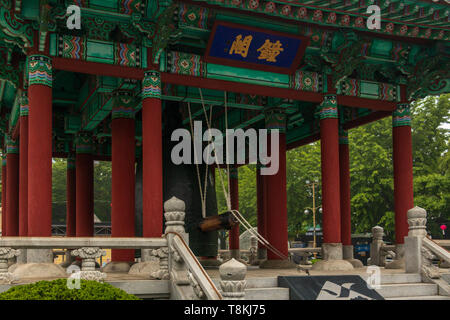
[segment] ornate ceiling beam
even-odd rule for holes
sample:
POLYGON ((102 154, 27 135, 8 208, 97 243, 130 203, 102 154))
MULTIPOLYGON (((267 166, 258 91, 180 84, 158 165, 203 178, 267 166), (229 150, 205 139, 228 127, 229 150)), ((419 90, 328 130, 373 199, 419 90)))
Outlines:
POLYGON ((16 38, 21 40, 23 44, 22 49, 27 48, 33 47, 33 30, 32 25, 24 20, 17 16, 13 9, 13 6, 11 0, 0 0, 0 30, 12 38, 16 38))

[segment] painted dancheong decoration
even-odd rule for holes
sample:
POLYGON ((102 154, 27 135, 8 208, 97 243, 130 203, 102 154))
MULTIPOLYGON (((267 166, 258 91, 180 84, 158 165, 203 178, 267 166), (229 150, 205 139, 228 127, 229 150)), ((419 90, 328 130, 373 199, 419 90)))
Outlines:
POLYGON ((269 32, 263 29, 250 28, 240 25, 221 22, 216 22, 212 30, 210 40, 205 57, 205 61, 227 65, 245 67, 262 70, 269 70, 282 73, 293 73, 298 66, 308 43, 309 38, 273 32, 269 32))
MULTIPOLYGON (((211 166, 190 164, 174 165, 169 156, 174 145, 169 136, 179 127, 189 130, 192 123, 202 121, 204 129, 267 129, 269 137, 279 134, 279 171, 259 181, 258 196, 264 228, 268 262, 287 258, 286 151, 320 139, 322 143, 323 250, 330 259, 342 258, 342 240, 335 222, 340 220, 340 206, 330 202, 339 198, 338 149, 348 153, 347 130, 392 115, 396 213, 396 233, 399 244, 407 232, 406 212, 412 206, 411 102, 422 97, 450 92, 450 5, 447 0, 377 1, 380 15, 379 28, 368 28, 368 1, 344 0, 281 1, 249 0, 149 1, 145 0, 0 0, 0 128, 3 156, 2 172, 12 171, 28 155, 28 175, 11 174, 12 180, 2 186, 14 188, 27 183, 28 196, 24 198, 8 196, 2 223, 8 236, 51 236, 51 158, 56 157, 71 159, 68 167, 75 172, 67 187, 76 194, 68 222, 74 236, 92 236, 93 160, 112 161, 112 236, 135 236, 135 223, 143 237, 160 237, 163 232, 163 202, 174 196, 184 201, 189 245, 196 256, 209 261, 217 257, 218 230, 230 229, 230 247, 234 254, 240 250, 235 231, 244 221, 236 223, 238 179, 230 176, 230 195, 226 215, 219 216, 215 194, 215 183, 211 166), (19 202, 28 204, 27 215, 18 215, 19 202), (66 10, 75 5, 79 10, 66 10)), ((135 253, 113 251, 112 260, 130 261, 135 253)), ((258 171, 267 166, 258 162, 258 171)))

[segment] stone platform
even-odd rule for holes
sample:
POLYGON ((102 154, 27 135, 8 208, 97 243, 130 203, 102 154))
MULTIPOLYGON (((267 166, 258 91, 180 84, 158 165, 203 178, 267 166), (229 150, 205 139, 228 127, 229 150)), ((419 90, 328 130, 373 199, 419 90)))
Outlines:
MULTIPOLYGON (((302 266, 302 268, 292 269, 261 269, 257 266, 248 266, 246 277, 247 282, 246 299, 251 300, 289 300, 289 292, 287 288, 279 288, 277 282, 277 276, 284 276, 318 276, 331 275, 335 276, 344 275, 359 275, 365 279, 370 275, 367 272, 367 267, 359 268, 348 271, 319 271, 310 269, 310 266, 302 266)), ((151 280, 144 276, 125 273, 107 273, 106 282, 144 299, 169 299, 169 280, 151 280)), ((400 269, 388 269, 380 268, 382 283, 392 283, 392 278, 401 279, 418 278, 419 275, 413 274, 405 274, 405 271, 400 269)), ((19 280, 12 285, 0 284, 0 292, 4 292, 12 286, 36 282, 42 280, 54 280, 59 278, 30 278, 19 280)), ((206 269, 207 272, 218 288, 219 286, 220 277, 218 269, 206 269)), ((444 278, 450 279, 450 269, 439 269, 444 278)), ((398 291, 410 288, 401 288, 394 288, 398 291)))

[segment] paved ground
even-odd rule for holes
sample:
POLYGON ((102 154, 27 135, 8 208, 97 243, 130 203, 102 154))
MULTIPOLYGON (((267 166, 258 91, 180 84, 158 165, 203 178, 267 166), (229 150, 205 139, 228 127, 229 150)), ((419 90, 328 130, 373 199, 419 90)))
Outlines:
MULTIPOLYGON (((249 266, 247 273, 246 278, 258 278, 284 276, 302 276, 307 274, 304 270, 294 269, 259 269, 259 267, 249 266)), ((368 275, 367 270, 367 266, 363 268, 356 269, 349 271, 319 271, 309 270, 310 275, 368 275)), ((137 275, 132 275, 125 273, 108 273, 106 281, 122 281, 145 280, 149 280, 146 277, 137 275)), ((14 284, 21 284, 30 283, 42 280, 53 280, 58 278, 28 278, 24 279, 21 279, 14 284)), ((381 274, 394 274, 403 273, 406 271, 399 269, 387 269, 381 268, 381 274)), ((218 269, 206 269, 207 272, 211 278, 216 279, 220 278, 219 271, 218 269)), ((445 273, 450 274, 450 269, 440 269, 441 274, 445 273)))
MULTIPOLYGON (((132 275, 125 273, 108 273, 107 276, 107 281, 122 281, 143 280, 149 280, 146 277, 137 275, 132 275)), ((13 283, 15 284, 24 284, 36 282, 42 280, 54 280, 63 277, 54 277, 52 278, 26 278, 20 279, 17 281, 13 283)))
MULTIPOLYGON (((260 269, 257 267, 248 267, 246 278, 272 277, 283 276, 298 276, 307 275, 306 271, 295 269, 288 269, 284 270, 276 269, 260 269)), ((309 270, 310 275, 360 275, 367 274, 366 270, 367 266, 363 268, 356 269, 349 271, 319 271, 309 270)), ((385 274, 404 273, 404 270, 396 269, 387 269, 381 268, 381 273, 385 274)), ((220 277, 218 269, 208 269, 207 272, 211 278, 218 278, 220 277)))

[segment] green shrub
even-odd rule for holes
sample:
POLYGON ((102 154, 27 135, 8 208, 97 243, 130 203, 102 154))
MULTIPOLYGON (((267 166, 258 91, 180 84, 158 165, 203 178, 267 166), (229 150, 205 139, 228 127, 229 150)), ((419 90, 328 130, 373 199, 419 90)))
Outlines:
POLYGON ((21 285, 12 287, 8 290, 0 294, 0 300, 141 300, 133 295, 129 294, 124 291, 106 283, 101 283, 94 281, 81 280, 80 289, 70 289, 68 288, 66 279, 57 279, 59 280, 47 281, 41 281, 31 284, 21 285))

